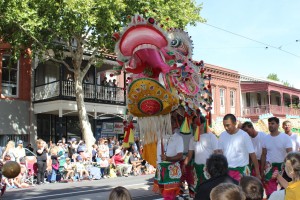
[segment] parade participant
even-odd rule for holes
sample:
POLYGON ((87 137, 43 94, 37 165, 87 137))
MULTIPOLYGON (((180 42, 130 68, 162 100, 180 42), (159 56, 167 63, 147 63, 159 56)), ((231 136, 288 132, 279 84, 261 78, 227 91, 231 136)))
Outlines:
POLYGON ((266 136, 262 146, 263 147, 262 151, 261 162, 261 174, 263 175, 264 185, 266 191, 266 195, 269 197, 273 192, 277 190, 277 182, 276 178, 273 178, 272 175, 275 170, 279 170, 281 172, 283 169, 283 164, 285 157, 288 152, 292 151, 292 143, 290 138, 285 133, 280 133, 278 129, 279 127, 279 119, 276 117, 272 117, 268 119, 268 126, 270 134, 266 136))
POLYGON ((158 153, 157 162, 158 162, 157 167, 154 183, 153 190, 155 192, 161 193, 165 200, 175 200, 176 196, 180 190, 180 183, 181 171, 179 161, 183 160, 182 159, 183 153, 183 140, 179 133, 179 129, 180 127, 176 118, 177 115, 171 115, 171 123, 173 135, 169 138, 167 140, 163 140, 163 151, 162 153, 161 142, 157 146, 157 155, 158 153))
MULTIPOLYGON (((179 127, 180 125, 180 134, 178 134, 182 137, 183 141, 184 148, 183 153, 183 158, 180 162, 180 166, 182 170, 181 182, 180 189, 180 196, 184 197, 183 196, 185 192, 185 187, 186 183, 188 184, 189 196, 193 198, 195 194, 194 187, 195 189, 194 172, 194 168, 193 163, 189 162, 189 163, 184 164, 185 159, 188 154, 189 148, 189 143, 192 138, 193 140, 193 135, 192 131, 190 127, 192 121, 192 117, 194 117, 193 111, 186 105, 186 107, 179 105, 178 108, 175 113, 177 117, 177 123, 179 127)), ((191 159, 188 160, 191 161, 191 159)))
POLYGON ((258 163, 253 146, 250 138, 248 134, 242 130, 236 127, 236 122, 237 124, 236 117, 232 114, 226 114, 223 119, 223 124, 226 131, 222 132, 219 139, 219 147, 221 151, 226 157, 228 161, 229 167, 229 175, 238 181, 244 175, 250 175, 249 162, 249 155, 255 167, 256 177, 261 178, 258 163))
MULTIPOLYGON (((248 121, 246 122, 244 122, 241 127, 245 132, 247 132, 251 139, 253 145, 257 160, 258 160, 259 165, 259 167, 261 162, 260 162, 262 151, 262 144, 264 140, 265 136, 266 138, 266 133, 260 131, 256 131, 252 123, 248 121)), ((255 170, 253 164, 251 166, 251 172, 255 177, 255 170)))
POLYGON ((198 116, 194 116, 192 125, 194 133, 197 129, 196 127, 198 122, 200 126, 200 140, 195 141, 194 137, 190 139, 188 156, 186 158, 183 165, 187 165, 190 161, 194 154, 194 167, 197 178, 197 184, 194 191, 197 191, 198 185, 205 181, 209 179, 209 176, 205 169, 206 162, 209 157, 214 153, 217 153, 218 146, 218 142, 217 138, 214 134, 205 132, 205 126, 206 120, 204 116, 200 116, 200 119, 198 116))
POLYGON ((293 133, 292 130, 292 123, 289 121, 287 120, 282 123, 282 127, 287 135, 289 136, 292 141, 292 150, 295 151, 299 151, 300 149, 300 138, 297 133, 293 133))

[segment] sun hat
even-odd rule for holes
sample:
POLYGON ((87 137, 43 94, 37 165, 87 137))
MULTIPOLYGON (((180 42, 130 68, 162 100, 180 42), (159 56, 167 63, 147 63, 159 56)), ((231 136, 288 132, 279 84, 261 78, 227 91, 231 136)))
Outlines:
POLYGON ((121 151, 121 149, 116 149, 115 151, 115 155, 120 153, 121 151))

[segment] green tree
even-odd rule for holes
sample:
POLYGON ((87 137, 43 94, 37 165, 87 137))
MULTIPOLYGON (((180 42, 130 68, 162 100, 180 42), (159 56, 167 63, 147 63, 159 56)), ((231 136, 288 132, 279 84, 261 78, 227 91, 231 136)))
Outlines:
POLYGON ((0 37, 6 42, 11 43, 11 53, 16 60, 24 49, 29 48, 32 52, 31 56, 39 56, 40 59, 46 56, 49 59, 58 63, 62 64, 74 73, 76 98, 80 124, 84 139, 87 143, 88 148, 95 141, 85 108, 82 83, 84 77, 91 65, 101 66, 104 53, 111 53, 114 47, 114 43, 111 39, 111 35, 115 32, 120 30, 129 20, 128 15, 132 15, 137 13, 142 14, 147 17, 151 16, 158 20, 166 27, 170 27, 184 28, 189 24, 194 25, 199 21, 205 21, 200 17, 201 5, 197 5, 194 0, 150 0, 146 1, 132 0, 0 0, 0 37), (81 66, 83 58, 83 53, 87 50, 91 52, 87 65, 82 69, 81 66), (72 60, 72 66, 65 62, 65 52, 68 52, 72 60))
POLYGON ((277 75, 278 74, 272 73, 271 73, 267 76, 267 80, 268 79, 276 81, 280 81, 280 80, 277 75))
POLYGON ((287 81, 282 81, 283 85, 289 87, 294 87, 287 81))

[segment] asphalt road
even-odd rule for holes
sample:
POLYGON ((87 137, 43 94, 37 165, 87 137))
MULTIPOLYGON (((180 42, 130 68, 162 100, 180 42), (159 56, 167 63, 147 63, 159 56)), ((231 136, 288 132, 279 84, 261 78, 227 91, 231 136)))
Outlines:
POLYGON ((23 189, 15 189, 7 190, 4 195, 1 199, 6 200, 43 200, 47 199, 70 200, 92 200, 97 199, 104 200, 108 199, 110 193, 113 188, 117 186, 123 186, 129 190, 134 200, 152 200, 161 198, 162 197, 152 192, 152 187, 154 174, 150 175, 133 176, 125 177, 121 177, 105 179, 89 181, 88 180, 79 182, 67 183, 56 183, 40 185, 29 188, 23 189))

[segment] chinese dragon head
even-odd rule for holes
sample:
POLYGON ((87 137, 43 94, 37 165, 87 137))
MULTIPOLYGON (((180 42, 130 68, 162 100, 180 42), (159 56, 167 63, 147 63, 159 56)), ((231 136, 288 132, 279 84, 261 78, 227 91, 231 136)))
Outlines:
POLYGON ((118 62, 130 77, 127 90, 127 108, 130 113, 138 118, 140 129, 140 133, 145 136, 144 142, 149 143, 157 140, 157 138, 163 134, 170 134, 170 124, 168 124, 170 117, 169 113, 173 110, 177 108, 181 101, 186 103, 190 108, 195 109, 201 107, 209 112, 210 106, 211 98, 204 98, 204 96, 211 97, 209 90, 205 86, 205 79, 210 76, 204 76, 204 66, 203 62, 196 63, 192 59, 192 50, 193 48, 192 41, 187 33, 181 29, 172 28, 165 31, 156 20, 150 17, 146 19, 141 15, 135 15, 131 17, 131 22, 119 33, 114 33, 112 37, 116 40, 115 51, 118 62))

